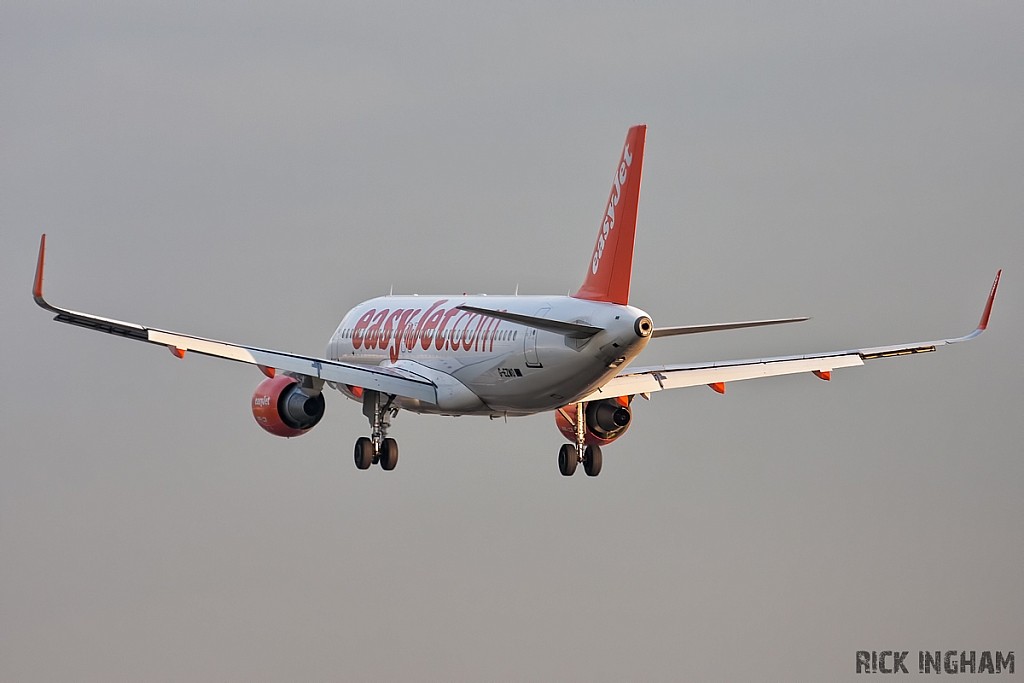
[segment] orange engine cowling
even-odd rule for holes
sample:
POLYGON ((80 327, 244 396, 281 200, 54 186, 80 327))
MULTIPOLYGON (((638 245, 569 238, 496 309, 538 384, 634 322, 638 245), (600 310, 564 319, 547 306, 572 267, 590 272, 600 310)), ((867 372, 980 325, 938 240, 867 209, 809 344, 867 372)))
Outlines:
MULTIPOLYGON (((630 397, 620 397, 613 399, 609 399, 587 403, 585 409, 585 444, 602 446, 607 445, 622 435, 628 428, 631 423, 630 397)), ((556 411, 555 416, 556 425, 566 439, 574 443, 576 442, 576 404, 571 404, 556 411)))
POLYGON ((279 374, 277 377, 265 380, 256 389, 252 398, 252 412, 257 423, 266 431, 277 436, 288 437, 300 436, 316 425, 324 415, 325 401, 322 393, 304 389, 294 377, 279 374))

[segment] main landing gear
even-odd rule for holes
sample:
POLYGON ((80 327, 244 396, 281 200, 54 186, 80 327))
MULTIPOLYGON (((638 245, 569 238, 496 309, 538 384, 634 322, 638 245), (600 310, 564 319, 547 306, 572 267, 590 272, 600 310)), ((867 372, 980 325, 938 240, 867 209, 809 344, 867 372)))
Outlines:
POLYGON ((354 450, 354 461, 357 468, 363 470, 367 469, 373 464, 380 464, 382 469, 390 471, 397 466, 399 451, 397 443, 393 438, 388 438, 387 433, 391 418, 397 415, 398 409, 392 407, 396 395, 386 395, 386 401, 379 391, 363 390, 363 413, 368 419, 372 428, 371 437, 360 437, 356 442, 354 450))
POLYGON ((582 463, 586 475, 594 477, 600 473, 602 465, 602 452, 600 447, 596 445, 588 445, 583 448, 582 455, 580 455, 577 445, 569 444, 563 444, 559 450, 558 459, 559 470, 563 476, 572 476, 575 472, 578 464, 582 463))
MULTIPOLYGON (((586 431, 586 412, 584 403, 576 403, 576 417, 574 421, 576 444, 563 444, 559 450, 558 463, 560 473, 564 476, 572 476, 575 472, 578 464, 582 462, 586 475, 594 477, 600 473, 602 466, 602 453, 599 445, 585 445, 586 431)), ((569 416, 562 413, 567 418, 569 416)))

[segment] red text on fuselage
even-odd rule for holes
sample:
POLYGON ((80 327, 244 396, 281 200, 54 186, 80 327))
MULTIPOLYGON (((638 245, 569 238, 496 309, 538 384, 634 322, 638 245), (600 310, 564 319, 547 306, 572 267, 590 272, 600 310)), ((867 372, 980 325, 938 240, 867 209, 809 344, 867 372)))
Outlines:
POLYGON ((402 350, 413 351, 418 344, 425 352, 433 344, 435 350, 440 351, 484 352, 493 350, 499 319, 454 308, 446 309, 441 306, 449 300, 443 299, 435 302, 428 309, 370 309, 361 315, 352 331, 351 342, 353 349, 387 349, 390 344, 389 355, 392 362, 397 361, 402 350))

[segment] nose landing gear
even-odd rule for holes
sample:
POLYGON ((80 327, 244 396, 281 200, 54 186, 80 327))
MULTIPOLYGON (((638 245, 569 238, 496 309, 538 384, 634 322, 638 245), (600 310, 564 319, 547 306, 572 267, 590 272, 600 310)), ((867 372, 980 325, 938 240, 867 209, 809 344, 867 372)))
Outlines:
POLYGON ((382 401, 382 395, 378 391, 366 389, 363 394, 363 413, 369 421, 372 430, 370 438, 360 437, 356 442, 354 452, 354 461, 357 468, 363 470, 367 469, 373 464, 380 464, 381 468, 388 471, 393 470, 397 466, 399 450, 396 440, 387 437, 387 431, 390 426, 390 419, 397 415, 398 409, 391 407, 396 397, 392 394, 387 395, 386 401, 382 401))
POLYGON ((558 463, 560 473, 564 476, 572 476, 575 472, 578 464, 583 463, 585 473, 589 476, 594 477, 600 473, 602 466, 602 453, 599 445, 585 445, 586 433, 586 417, 585 404, 581 402, 576 404, 575 420, 571 419, 568 414, 560 410, 564 418, 573 423, 575 430, 576 444, 563 444, 559 450, 558 463))

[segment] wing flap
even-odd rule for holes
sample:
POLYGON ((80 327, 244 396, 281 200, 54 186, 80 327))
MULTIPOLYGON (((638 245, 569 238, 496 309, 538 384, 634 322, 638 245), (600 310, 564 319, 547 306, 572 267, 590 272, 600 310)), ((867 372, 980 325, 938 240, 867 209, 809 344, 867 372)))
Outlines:
POLYGON ((582 400, 586 401, 687 387, 809 372, 830 372, 834 369, 862 365, 864 360, 855 353, 840 353, 793 357, 769 358, 674 366, 666 366, 633 369, 613 378, 601 388, 582 400))
POLYGON ((325 380, 421 400, 430 403, 436 403, 436 388, 433 383, 412 373, 386 367, 365 367, 318 358, 238 345, 153 329, 148 329, 148 341, 200 354, 274 368, 280 371, 308 376, 325 380))

